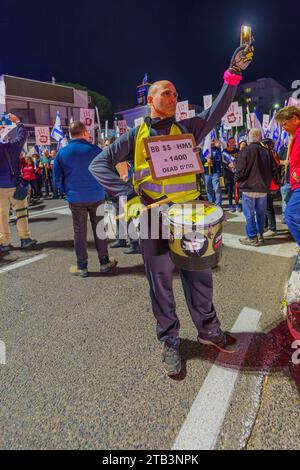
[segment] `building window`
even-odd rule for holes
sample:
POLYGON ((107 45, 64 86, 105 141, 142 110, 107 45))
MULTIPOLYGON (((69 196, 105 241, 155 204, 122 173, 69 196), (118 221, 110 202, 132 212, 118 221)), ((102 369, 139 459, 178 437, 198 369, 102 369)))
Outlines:
POLYGON ((80 121, 80 108, 74 107, 72 111, 73 111, 73 117, 74 121, 80 121))
POLYGON ((69 125, 68 116, 68 112, 67 107, 63 106, 55 105, 50 105, 50 121, 51 125, 54 125, 56 118, 57 110, 60 114, 61 122, 62 126, 67 126, 69 125))
POLYGON ((250 88, 246 88, 245 91, 245 93, 249 93, 247 94, 251 93, 252 89, 250 88))
POLYGON ((50 109, 49 105, 45 104, 29 102, 30 123, 33 123, 31 124, 45 125, 49 126, 51 124, 50 121, 50 109))
POLYGON ((8 99, 7 98, 6 103, 7 112, 10 112, 20 118, 20 119, 23 123, 28 124, 30 123, 29 113, 28 106, 28 102, 19 100, 12 100, 8 99))

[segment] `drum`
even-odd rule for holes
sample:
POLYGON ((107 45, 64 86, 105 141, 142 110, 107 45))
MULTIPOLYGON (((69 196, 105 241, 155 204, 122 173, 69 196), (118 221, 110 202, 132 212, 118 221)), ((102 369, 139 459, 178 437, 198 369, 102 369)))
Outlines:
POLYGON ((171 205, 167 212, 166 217, 170 232, 169 245, 171 258, 177 267, 188 271, 197 271, 215 267, 218 263, 221 257, 222 245, 222 223, 224 215, 222 210, 219 206, 203 201, 193 201, 189 203, 171 205))

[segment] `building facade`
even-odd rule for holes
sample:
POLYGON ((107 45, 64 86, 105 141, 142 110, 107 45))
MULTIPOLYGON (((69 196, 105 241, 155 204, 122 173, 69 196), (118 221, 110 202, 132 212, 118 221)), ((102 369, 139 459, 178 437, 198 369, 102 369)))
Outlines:
POLYGON ((79 90, 66 86, 6 75, 0 76, 0 113, 7 112, 11 112, 19 117, 29 131, 28 143, 34 143, 35 139, 34 130, 34 126, 46 126, 53 127, 55 120, 57 111, 60 112, 62 126, 66 133, 71 118, 74 120, 79 120, 80 114, 80 108, 88 108, 89 99, 87 91, 79 90))
POLYGON ((256 109, 262 118, 262 114, 269 114, 269 112, 277 108, 284 106, 284 102, 292 95, 292 91, 289 92, 287 89, 272 78, 262 78, 253 82, 245 83, 239 85, 238 93, 249 105, 253 105, 256 109))

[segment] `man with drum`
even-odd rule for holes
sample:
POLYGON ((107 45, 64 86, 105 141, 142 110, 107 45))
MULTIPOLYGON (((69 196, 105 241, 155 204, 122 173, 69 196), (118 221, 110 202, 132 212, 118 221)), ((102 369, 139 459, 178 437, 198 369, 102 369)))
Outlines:
MULTIPOLYGON (((172 192, 172 180, 168 179, 165 187, 164 182, 152 179, 146 157, 143 139, 155 135, 175 135, 192 132, 198 145, 223 117, 234 97, 239 83, 242 78, 241 73, 253 59, 253 47, 243 45, 235 51, 229 68, 224 74, 224 84, 213 105, 198 116, 178 122, 174 121, 178 95, 175 87, 170 81, 164 80, 155 83, 149 88, 148 103, 152 112, 142 125, 129 131, 118 139, 94 159, 89 168, 94 177, 102 184, 107 192, 115 197, 127 196, 129 205, 138 198, 147 206, 165 196, 173 202, 180 202, 192 201, 198 198, 199 194, 196 183, 196 175, 176 177, 176 183, 172 192), (134 187, 116 174, 115 166, 126 161, 134 162, 134 187)), ((175 267, 170 257, 168 239, 140 239, 145 268, 149 284, 153 312, 156 319, 158 339, 163 343, 163 366, 169 376, 178 375, 181 369, 181 363, 179 351, 179 320, 176 313, 172 284, 175 267)), ((196 271, 188 271, 181 269, 180 273, 186 300, 192 319, 198 331, 198 342, 209 345, 227 353, 234 353, 238 348, 236 338, 221 330, 213 302, 213 285, 211 269, 196 271)))

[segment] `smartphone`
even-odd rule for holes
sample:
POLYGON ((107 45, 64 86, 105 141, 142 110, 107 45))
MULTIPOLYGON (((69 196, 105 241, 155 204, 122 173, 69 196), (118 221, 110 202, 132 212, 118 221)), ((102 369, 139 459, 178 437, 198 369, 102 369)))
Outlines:
POLYGON ((252 34, 252 30, 251 26, 246 25, 242 25, 241 28, 240 45, 251 44, 252 34))

